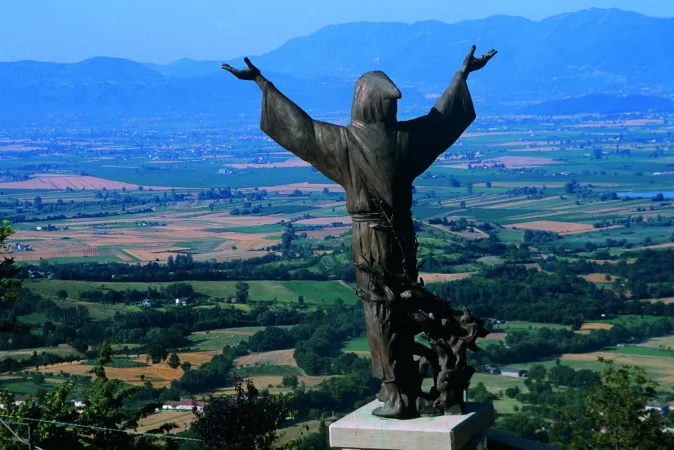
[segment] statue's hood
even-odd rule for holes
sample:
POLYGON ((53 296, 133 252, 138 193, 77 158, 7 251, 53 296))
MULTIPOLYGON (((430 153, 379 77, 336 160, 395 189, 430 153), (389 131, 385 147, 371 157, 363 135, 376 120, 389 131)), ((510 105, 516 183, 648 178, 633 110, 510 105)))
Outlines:
POLYGON ((402 96, 399 90, 386 74, 380 71, 372 71, 361 76, 357 81, 352 105, 351 122, 353 124, 357 123, 366 124, 379 122, 383 121, 386 115, 383 104, 386 99, 400 99, 402 96))

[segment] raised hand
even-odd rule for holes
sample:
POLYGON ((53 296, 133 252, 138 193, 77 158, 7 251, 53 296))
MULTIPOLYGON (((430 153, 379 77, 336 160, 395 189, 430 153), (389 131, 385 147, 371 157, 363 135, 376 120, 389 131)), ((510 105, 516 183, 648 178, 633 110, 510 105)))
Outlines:
POLYGON ((475 58, 474 53, 475 55, 476 47, 477 46, 473 45, 468 55, 465 59, 461 70, 466 76, 470 73, 482 69, 498 52, 493 49, 486 54, 479 58, 475 58))
POLYGON ((248 67, 244 70, 239 70, 232 67, 227 64, 222 64, 222 69, 226 70, 231 73, 236 77, 241 80, 255 80, 258 76, 262 76, 260 70, 252 64, 250 60, 246 57, 244 61, 248 67))

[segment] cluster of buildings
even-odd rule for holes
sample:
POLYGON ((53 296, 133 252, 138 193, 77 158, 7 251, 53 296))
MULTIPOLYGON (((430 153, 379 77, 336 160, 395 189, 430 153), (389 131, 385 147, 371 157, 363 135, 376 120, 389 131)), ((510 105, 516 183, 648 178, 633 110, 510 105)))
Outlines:
MULTIPOLYGON (((175 299, 175 306, 189 306, 193 304, 194 300, 188 297, 181 297, 175 299)), ((159 302, 158 300, 150 298, 145 298, 140 302, 140 306, 147 308, 151 308, 157 306, 159 302)))
POLYGON ((60 226, 58 227, 50 224, 46 226, 36 226, 36 230, 39 231, 65 231, 69 229, 69 227, 65 226, 60 226))
POLYGON ((203 411, 203 407, 207 406, 207 402, 188 400, 190 399, 182 399, 178 401, 168 401, 163 403, 162 410, 165 411, 192 411, 194 407, 199 412, 203 411))
MULTIPOLYGON (((192 411, 195 407, 196 410, 201 412, 206 405, 207 407, 207 402, 199 401, 195 401, 188 399, 182 399, 178 401, 168 401, 163 403, 161 410, 164 411, 192 411)), ((14 405, 18 406, 27 401, 37 402, 36 398, 24 396, 25 395, 14 395, 14 405)), ((85 403, 79 399, 75 399, 70 402, 77 408, 80 409, 84 407, 85 403)), ((0 410, 4 409, 4 405, 0 403, 0 410)))
POLYGON ((528 378, 529 369, 519 369, 515 368, 511 369, 502 369, 496 366, 486 365, 485 368, 488 374, 492 374, 510 377, 519 378, 528 378))
POLYGON ((6 244, 1 247, 3 248, 10 251, 11 252, 27 252, 34 251, 30 244, 26 244, 18 243, 13 244, 9 243, 11 244, 6 244))

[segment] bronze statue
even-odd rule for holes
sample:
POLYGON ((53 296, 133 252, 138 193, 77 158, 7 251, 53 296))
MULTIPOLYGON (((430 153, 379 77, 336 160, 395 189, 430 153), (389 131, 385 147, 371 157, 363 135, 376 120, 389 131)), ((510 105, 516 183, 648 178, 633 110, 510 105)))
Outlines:
POLYGON ((281 146, 311 164, 323 174, 346 189, 346 208, 353 220, 353 256, 357 280, 357 292, 363 302, 374 377, 382 379, 382 389, 378 397, 385 404, 374 411, 375 415, 386 418, 409 418, 424 414, 455 414, 463 412, 463 394, 474 371, 466 362, 466 348, 477 351, 476 339, 488 335, 481 320, 472 317, 468 311, 459 312, 424 288, 416 258, 417 244, 411 212, 413 181, 459 138, 476 117, 466 80, 470 73, 482 69, 497 52, 493 50, 476 59, 474 45, 450 85, 427 115, 408 121, 397 121, 397 101, 402 95, 393 82, 381 71, 368 72, 358 79, 353 100, 350 125, 344 127, 314 120, 284 95, 246 58, 247 70, 237 70, 226 64, 221 67, 240 79, 255 81, 263 92, 261 129, 281 146), (433 371, 435 385, 430 392, 423 392, 420 386, 430 365, 433 371), (415 342, 415 336, 423 331, 428 337, 431 348, 415 342))

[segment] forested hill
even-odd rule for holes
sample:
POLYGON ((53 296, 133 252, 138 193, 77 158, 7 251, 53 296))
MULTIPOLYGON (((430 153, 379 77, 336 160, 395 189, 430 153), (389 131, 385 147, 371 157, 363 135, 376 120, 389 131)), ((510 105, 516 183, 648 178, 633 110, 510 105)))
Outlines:
MULTIPOLYGON (((674 59, 667 57, 674 41, 674 19, 653 18, 626 11, 591 9, 534 22, 519 17, 499 16, 453 24, 430 21, 411 24, 363 22, 328 26, 308 36, 293 39, 272 52, 253 58, 253 62, 292 99, 315 115, 344 114, 350 109, 354 80, 363 73, 372 70, 384 70, 403 90, 402 111, 420 111, 428 108, 448 84, 473 43, 478 44, 478 52, 485 52, 494 46, 500 53, 485 71, 472 75, 470 85, 482 113, 519 111, 513 104, 530 103, 598 93, 627 95, 646 94, 666 97, 674 95, 674 59)), ((75 121, 98 124, 108 124, 140 118, 169 120, 241 120, 256 121, 260 106, 260 94, 254 83, 242 83, 222 71, 220 61, 199 61, 181 60, 169 65, 146 65, 118 58, 94 58, 74 64, 43 63, 28 61, 0 63, 0 126, 15 126, 28 123, 56 125, 75 121)), ((235 58, 229 63, 241 67, 243 58, 235 58)))
POLYGON ((674 113, 674 100, 662 97, 641 95, 621 96, 614 96, 602 94, 592 94, 585 96, 549 101, 523 108, 522 113, 542 116, 553 115, 598 114, 615 114, 637 112, 674 113))

